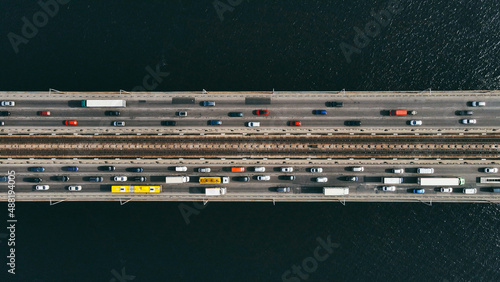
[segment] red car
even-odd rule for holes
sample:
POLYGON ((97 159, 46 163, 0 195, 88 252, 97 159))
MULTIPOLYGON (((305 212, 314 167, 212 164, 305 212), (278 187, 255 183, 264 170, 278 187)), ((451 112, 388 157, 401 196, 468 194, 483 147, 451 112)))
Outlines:
POLYGON ((290 126, 301 126, 301 121, 290 121, 290 126))
POLYGON ((70 125, 75 126, 77 125, 77 121, 75 120, 66 120, 65 123, 65 125, 70 125))
POLYGON ((269 111, 267 110, 257 110, 255 111, 256 115, 269 115, 269 111))
POLYGON ((40 111, 39 110, 38 115, 43 116, 50 116, 51 114, 51 112, 49 111, 40 111))

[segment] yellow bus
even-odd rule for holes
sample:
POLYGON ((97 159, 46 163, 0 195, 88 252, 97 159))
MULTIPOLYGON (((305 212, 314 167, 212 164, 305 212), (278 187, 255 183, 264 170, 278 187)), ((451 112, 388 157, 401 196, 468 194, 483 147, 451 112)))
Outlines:
POLYGON ((211 185, 212 184, 229 183, 229 177, 200 177, 199 179, 199 183, 202 184, 207 184, 211 185))
POLYGON ((111 186, 111 192, 116 193, 160 193, 162 190, 162 186, 126 186, 115 185, 111 186))

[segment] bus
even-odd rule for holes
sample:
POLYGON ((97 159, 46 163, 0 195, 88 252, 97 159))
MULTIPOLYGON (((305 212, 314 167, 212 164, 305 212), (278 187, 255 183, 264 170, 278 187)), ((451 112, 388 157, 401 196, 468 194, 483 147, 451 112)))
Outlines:
POLYGON ((225 183, 229 183, 229 177, 200 177, 199 179, 199 183, 202 184, 216 184, 225 183))
POLYGON ((114 185, 112 186, 111 187, 111 192, 114 193, 160 193, 162 190, 162 186, 155 186, 151 185, 151 186, 146 185, 136 186, 118 185, 114 185))
POLYGON ((93 108, 100 107, 110 108, 111 107, 126 107, 126 101, 124 100, 82 100, 81 103, 81 107, 93 108))
POLYGON ((500 184, 500 177, 480 177, 480 183, 495 184, 500 184))

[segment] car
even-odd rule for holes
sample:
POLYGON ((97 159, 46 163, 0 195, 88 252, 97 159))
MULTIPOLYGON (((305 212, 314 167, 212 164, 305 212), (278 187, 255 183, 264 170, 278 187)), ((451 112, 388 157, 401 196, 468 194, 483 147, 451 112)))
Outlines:
POLYGON ((329 107, 343 107, 343 102, 338 102, 332 101, 330 102, 326 102, 326 106, 329 107))
POLYGON ((222 125, 222 121, 220 120, 209 120, 208 123, 210 125, 222 125))
POLYGON ((268 181, 270 180, 270 176, 268 175, 259 175, 256 177, 258 181, 268 181))
POLYGON ((114 176, 113 180, 115 181, 122 182, 127 181, 128 177, 127 179, 127 176, 114 176))
POLYGON ((412 193, 420 194, 424 194, 425 193, 425 189, 412 189, 412 191, 411 189, 412 193))
POLYGON ((114 126, 121 127, 125 126, 125 121, 113 121, 112 125, 114 126))
POLYGON ((8 176, 0 176, 0 182, 6 182, 10 179, 9 178, 8 176))
POLYGON ((290 187, 279 187, 279 189, 278 187, 276 191, 278 192, 285 193, 291 192, 290 191, 290 187))
POLYGON ((120 112, 118 111, 105 111, 105 115, 108 116, 120 116, 120 112))
POLYGON ((241 112, 230 112, 228 115, 228 116, 233 117, 243 117, 243 113, 241 112))
POLYGON ((96 177, 89 177, 89 181, 92 182, 101 182, 103 181, 103 177, 99 177, 100 176, 96 177))
POLYGON ((144 171, 145 170, 141 167, 135 167, 127 169, 132 172, 137 172, 139 173, 144 171))
POLYGON ((254 171, 257 172, 265 172, 265 167, 254 167, 254 171))
POLYGON ((327 182, 328 180, 328 178, 326 177, 319 177, 315 178, 315 181, 321 183, 327 182))
POLYGON ((255 110, 255 114, 258 115, 269 115, 269 111, 267 110, 262 109, 260 110, 255 110))
POLYGON ((434 168, 417 168, 417 173, 420 174, 433 174, 434 172, 434 168))
POLYGON ((396 191, 396 186, 382 186, 382 191, 396 191))
POLYGON ((359 180, 360 179, 356 176, 346 176, 345 179, 347 181, 355 182, 359 180))
POLYGON ((77 121, 75 120, 67 120, 63 123, 65 123, 65 125, 71 126, 75 126, 77 125, 77 121))
POLYGON ((35 188, 35 190, 49 190, 50 186, 48 185, 36 185, 35 188))
POLYGON ((476 119, 462 119, 461 118, 460 123, 465 124, 476 124, 476 119))
POLYGON ((70 167, 65 167, 64 170, 67 171, 78 171, 79 169, 78 167, 74 166, 68 166, 70 167))
POLYGON ((207 173, 211 172, 211 168, 207 167, 203 167, 205 168, 198 168, 198 172, 203 173, 207 173))
POLYGON ((177 166, 176 168, 175 166, 175 171, 182 172, 183 172, 187 171, 187 167, 183 166, 177 166))
POLYGON ((310 168, 310 172, 313 173, 321 173, 323 172, 323 168, 319 167, 320 168, 316 168, 312 167, 314 168, 310 168))
POLYGON ((101 166, 97 169, 101 170, 106 171, 115 171, 115 167, 113 166, 101 166))
POLYGON ((350 169, 354 172, 362 172, 364 171, 364 167, 353 167, 350 169))
POLYGON ((406 171, 402 168, 393 168, 392 171, 393 172, 391 173, 402 174, 406 171))
POLYGON ((440 192, 447 193, 451 193, 453 192, 453 188, 451 187, 442 187, 441 189, 440 187, 440 192))
POLYGON ((29 183, 30 182, 39 183, 43 181, 43 179, 41 178, 28 178, 29 183))
POLYGON ((165 126, 174 126, 176 125, 176 121, 162 121, 162 125, 165 126))
POLYGON ((361 121, 353 120, 348 120, 350 121, 345 121, 344 124, 346 126, 361 126, 361 121))
POLYGON ((44 172, 45 170, 45 168, 43 167, 30 167, 29 166, 28 171, 35 172, 44 172))
POLYGON ((293 167, 282 167, 281 170, 281 172, 293 172, 293 167))
POLYGON ((215 102, 213 101, 203 101, 202 104, 204 106, 215 106, 215 102))
POLYGON ((464 188, 463 191, 464 194, 475 194, 477 193, 477 189, 475 188, 464 188))
POLYGON ((247 125, 249 127, 258 127, 260 126, 260 122, 248 122, 247 125))
POLYGON ((483 101, 472 101, 471 103, 472 107, 482 107, 486 106, 486 103, 483 101))
POLYGON ((67 176, 58 176, 55 178, 59 181, 65 182, 69 181, 69 177, 67 176))
POLYGON ((1 101, 0 104, 0 106, 15 106, 15 102, 13 101, 1 101))
POLYGON ((418 126, 422 125, 422 120, 410 120, 409 123, 411 126, 418 126))
POLYGON ((245 170, 245 168, 243 167, 231 167, 231 172, 244 172, 245 170))
POLYGON ((327 111, 325 110, 313 110, 313 114, 316 115, 326 115, 327 113, 327 111))
POLYGON ((147 178, 143 176, 135 176, 137 177, 132 177, 131 179, 132 181, 143 182, 147 181, 147 178))
POLYGON ((250 177, 246 176, 238 176, 240 177, 235 177, 236 182, 237 181, 246 182, 250 181, 250 177))
POLYGON ((461 110, 463 111, 458 111, 456 112, 458 116, 459 115, 473 115, 474 113, 473 111, 461 110))
POLYGON ((484 172, 487 173, 498 173, 498 168, 494 167, 490 168, 484 168, 484 172))
POLYGON ((9 116, 12 114, 8 111, 0 111, 0 116, 9 116))
POLYGON ((295 180, 295 176, 293 175, 283 175, 279 177, 279 179, 293 181, 295 180))
POLYGON ((4 126, 5 124, 5 122, 4 121, 0 121, 0 126, 4 126))
POLYGON ((301 121, 291 121, 289 122, 290 126, 301 126, 301 121))
POLYGON ((71 191, 80 191, 82 190, 82 186, 76 185, 70 185, 72 186, 68 186, 68 190, 71 191))
POLYGON ((180 111, 176 112, 176 115, 181 117, 185 117, 189 115, 188 114, 187 111, 180 111))

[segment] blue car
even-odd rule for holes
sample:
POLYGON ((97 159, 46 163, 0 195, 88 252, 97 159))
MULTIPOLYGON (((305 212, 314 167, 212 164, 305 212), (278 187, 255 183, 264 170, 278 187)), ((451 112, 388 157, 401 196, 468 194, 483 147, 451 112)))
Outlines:
POLYGON ((413 189, 413 193, 422 194, 426 193, 425 192, 425 189, 413 189))
POLYGON ((314 109, 313 114, 318 115, 326 115, 327 113, 327 111, 325 110, 315 110, 314 109))
POLYGON ((215 106, 215 102, 213 101, 203 101, 202 105, 205 106, 215 106))
POLYGON ((209 125, 222 125, 222 121, 220 120, 210 120, 209 123, 209 125))
POLYGON ((77 171, 80 169, 78 167, 74 166, 72 167, 66 167, 66 171, 77 171))
POLYGON ((32 167, 28 168, 29 171, 36 172, 44 172, 45 170, 45 168, 43 167, 32 167))

